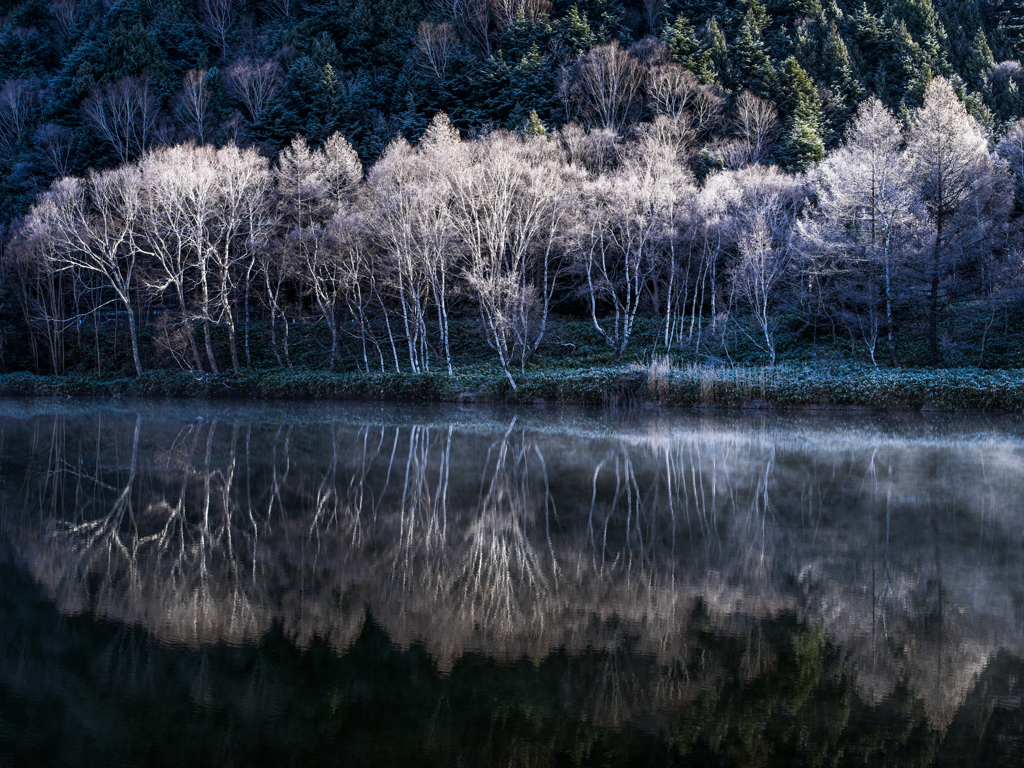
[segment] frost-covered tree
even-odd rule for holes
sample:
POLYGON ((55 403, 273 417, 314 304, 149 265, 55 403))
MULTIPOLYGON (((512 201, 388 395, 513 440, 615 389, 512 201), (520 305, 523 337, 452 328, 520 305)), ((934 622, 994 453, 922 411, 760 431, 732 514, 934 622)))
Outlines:
POLYGON ((985 259, 1008 212, 1007 180, 992 158, 984 129, 967 111, 951 84, 943 78, 936 78, 928 87, 922 107, 912 115, 907 136, 907 153, 913 176, 928 212, 929 231, 925 257, 919 269, 925 301, 930 363, 939 363, 939 324, 946 307, 957 298, 965 269, 971 260, 985 259))
POLYGON ((901 300, 907 260, 924 223, 922 201, 901 148, 902 137, 897 119, 874 97, 862 104, 849 130, 844 145, 829 155, 814 174, 818 205, 803 222, 802 233, 811 265, 810 274, 818 291, 830 291, 829 301, 835 301, 842 320, 859 331, 874 363, 880 332, 886 334, 890 361, 897 366, 894 313, 901 300))

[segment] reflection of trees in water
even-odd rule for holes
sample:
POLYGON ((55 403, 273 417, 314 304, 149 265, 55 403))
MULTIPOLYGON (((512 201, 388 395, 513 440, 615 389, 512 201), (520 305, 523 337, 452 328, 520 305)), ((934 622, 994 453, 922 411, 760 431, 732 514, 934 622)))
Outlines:
POLYGON ((1020 523, 1011 514, 1020 458, 982 445, 967 456, 948 448, 893 442, 801 446, 755 430, 723 429, 713 421, 673 432, 655 426, 645 433, 586 440, 527 428, 512 418, 495 431, 459 432, 450 425, 274 425, 225 417, 184 423, 99 412, 92 418, 39 417, 27 422, 6 421, 8 492, 23 506, 3 513, 17 549, 66 611, 91 611, 146 628, 162 639, 197 644, 258 639, 277 623, 302 646, 321 636, 339 650, 347 647, 363 628, 366 608, 401 648, 421 641, 444 671, 470 648, 504 659, 601 648, 600 669, 593 669, 586 698, 598 723, 622 723, 641 711, 665 711, 698 695, 707 681, 734 674, 747 681, 763 678, 780 664, 779 645, 763 639, 764 620, 794 610, 842 646, 857 669, 858 689, 878 703, 904 683, 924 698, 931 721, 946 725, 989 660, 1002 646, 1021 651, 1020 597, 1013 570, 1019 566, 1020 523), (739 666, 731 670, 701 647, 698 636, 709 627, 742 643, 739 666))

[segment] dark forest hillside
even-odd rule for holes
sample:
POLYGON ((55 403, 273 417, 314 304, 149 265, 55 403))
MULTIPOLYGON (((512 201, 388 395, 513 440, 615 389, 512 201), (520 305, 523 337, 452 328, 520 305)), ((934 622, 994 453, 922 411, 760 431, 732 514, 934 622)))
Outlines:
POLYGON ((845 361, 881 366, 1024 367, 1024 97, 1024 0, 919 0, 822 2, 818 0, 576 0, 203 0, 183 2, 32 0, 5 4, 0 47, 0 228, 0 371, 106 374, 173 367, 213 373, 242 367, 411 372, 491 370, 511 386, 532 367, 661 361, 710 364, 845 361))
MULTIPOLYGON (((815 140, 835 146, 859 100, 873 93, 897 114, 920 105, 927 83, 938 74, 951 80, 975 117, 998 139, 1024 112, 1021 89, 1024 84, 1024 2, 1013 0, 712 0, 220 0, 149 2, 145 0, 6 0, 0 4, 0 170, 4 218, 19 215, 53 177, 131 160, 146 146, 196 138, 204 141, 252 143, 275 153, 299 132, 316 145, 338 130, 352 142, 364 162, 373 162, 397 133, 416 140, 435 113, 443 110, 463 133, 522 128, 534 110, 548 128, 576 117, 569 95, 573 62, 596 45, 617 39, 624 47, 648 45, 653 36, 667 43, 668 54, 731 101, 746 87, 775 105, 784 124, 803 122, 797 141, 783 142, 773 159, 797 167, 815 155, 815 140), (129 135, 110 137, 108 100, 144 99, 147 113, 129 135), (198 110, 194 101, 199 77, 208 97, 198 110)), ((640 108, 627 116, 627 123, 651 118, 640 108)))

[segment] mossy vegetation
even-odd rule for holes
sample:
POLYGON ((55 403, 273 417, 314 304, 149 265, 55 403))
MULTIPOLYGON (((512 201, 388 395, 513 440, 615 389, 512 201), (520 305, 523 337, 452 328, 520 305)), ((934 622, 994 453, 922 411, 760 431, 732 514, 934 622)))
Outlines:
POLYGON ((751 366, 675 365, 662 359, 649 364, 599 365, 582 367, 552 366, 531 370, 520 377, 518 388, 513 391, 499 369, 458 369, 453 373, 383 373, 336 372, 299 368, 288 370, 252 370, 209 374, 164 370, 144 373, 142 377, 128 376, 99 377, 90 373, 55 376, 18 373, 0 375, 0 396, 125 396, 227 398, 278 398, 531 403, 540 402, 623 406, 653 404, 688 407, 765 408, 850 407, 881 409, 993 410, 1024 411, 1024 370, 988 371, 976 368, 929 370, 878 369, 852 364, 821 366, 785 364, 772 368, 751 366))

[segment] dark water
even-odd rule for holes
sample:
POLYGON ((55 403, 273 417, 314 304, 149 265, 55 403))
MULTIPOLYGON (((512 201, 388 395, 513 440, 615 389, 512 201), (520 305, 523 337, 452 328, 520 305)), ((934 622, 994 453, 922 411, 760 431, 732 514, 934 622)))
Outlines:
POLYGON ((1014 417, 713 415, 682 412, 603 413, 568 410, 191 404, 119 401, 82 405, 0 400, 0 765, 832 766, 1018 766, 1024 759, 1024 425, 1014 417))

